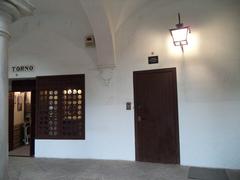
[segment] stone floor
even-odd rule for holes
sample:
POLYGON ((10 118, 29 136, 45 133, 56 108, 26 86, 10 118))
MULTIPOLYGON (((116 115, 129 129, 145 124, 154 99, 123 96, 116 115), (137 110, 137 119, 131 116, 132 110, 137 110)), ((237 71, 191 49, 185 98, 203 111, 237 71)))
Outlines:
MULTIPOLYGON (((36 158, 14 157, 9 157, 9 172, 10 180, 190 180, 187 178, 188 174, 188 167, 186 167, 175 165, 169 165, 149 163, 134 162, 124 161, 115 161, 93 160, 77 160, 55 159, 40 159, 36 158)), ((226 170, 229 180, 240 180, 240 170, 226 170)))
POLYGON ((14 151, 10 151, 9 154, 11 156, 24 156, 29 157, 30 155, 30 146, 29 145, 26 145, 22 146, 13 150, 14 151))
POLYGON ((91 160, 78 160, 40 159, 17 157, 10 157, 9 162, 9 172, 10 180, 188 180, 187 176, 188 168, 175 165, 167 165, 147 163, 134 162, 122 161, 113 161, 91 160))

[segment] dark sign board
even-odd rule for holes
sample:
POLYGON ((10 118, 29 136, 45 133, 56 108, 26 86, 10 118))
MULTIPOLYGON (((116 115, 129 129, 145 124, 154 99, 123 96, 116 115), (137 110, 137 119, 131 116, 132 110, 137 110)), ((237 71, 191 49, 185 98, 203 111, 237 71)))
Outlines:
POLYGON ((157 64, 158 62, 158 56, 152 56, 148 57, 148 64, 157 64))

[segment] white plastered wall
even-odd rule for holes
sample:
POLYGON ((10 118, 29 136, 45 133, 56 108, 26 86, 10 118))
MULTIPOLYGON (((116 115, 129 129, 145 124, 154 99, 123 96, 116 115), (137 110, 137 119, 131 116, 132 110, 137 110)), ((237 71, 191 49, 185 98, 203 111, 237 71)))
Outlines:
MULTIPOLYGON (((40 27, 12 44, 10 48, 10 65, 23 64, 34 64, 36 68, 35 72, 27 74, 19 74, 18 77, 33 77, 41 75, 68 74, 86 74, 86 140, 73 141, 59 140, 36 140, 36 157, 83 158, 135 160, 134 123, 134 111, 125 111, 125 102, 133 102, 133 71, 137 70, 154 69, 172 67, 177 67, 178 83, 179 111, 180 137, 181 165, 187 165, 213 167, 240 168, 240 133, 239 129, 240 125, 240 64, 239 37, 240 33, 239 12, 240 3, 236 0, 202 0, 184 0, 176 2, 164 3, 162 1, 151 1, 133 14, 115 31, 116 49, 116 68, 112 70, 97 71, 95 63, 96 51, 83 48, 80 44, 85 33, 92 30, 84 18, 80 19, 83 29, 79 28, 79 37, 71 36, 71 32, 65 34, 53 27, 62 27, 58 18, 40 17, 40 22, 40 27), (181 12, 184 23, 192 26, 191 43, 182 55, 180 50, 172 47, 168 30, 177 23, 177 12, 181 12), (152 52, 159 57, 160 63, 156 65, 147 65, 147 58, 152 52), (110 80, 109 84, 104 81, 104 72, 110 80), (41 25, 47 20, 52 22, 45 26, 41 25)), ((39 17, 24 20, 31 24, 39 17)), ((10 77, 16 77, 11 72, 10 77)), ((75 23, 75 28, 79 27, 75 23)))

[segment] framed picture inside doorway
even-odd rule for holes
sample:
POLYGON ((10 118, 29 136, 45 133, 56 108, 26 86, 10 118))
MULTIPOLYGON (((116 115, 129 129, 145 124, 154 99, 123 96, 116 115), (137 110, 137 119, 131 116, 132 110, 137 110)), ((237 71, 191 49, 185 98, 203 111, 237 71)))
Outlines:
POLYGON ((22 95, 20 93, 17 97, 17 111, 22 111, 23 101, 22 95))

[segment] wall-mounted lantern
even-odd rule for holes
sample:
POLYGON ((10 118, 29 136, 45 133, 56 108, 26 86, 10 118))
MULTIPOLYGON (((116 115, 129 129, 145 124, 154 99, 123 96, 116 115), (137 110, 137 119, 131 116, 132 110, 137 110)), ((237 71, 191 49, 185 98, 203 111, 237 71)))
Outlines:
POLYGON ((176 46, 180 46, 182 50, 183 53, 184 51, 183 46, 186 45, 188 45, 188 34, 191 33, 190 26, 184 26, 182 22, 181 24, 180 13, 178 13, 178 21, 179 21, 177 25, 176 23, 176 28, 169 29, 170 32, 173 40, 174 45, 176 46))

